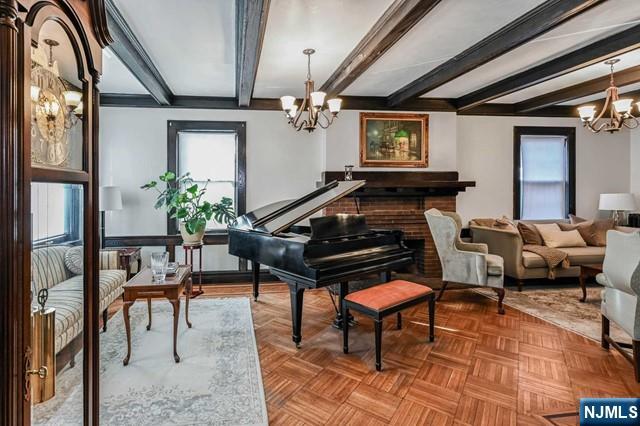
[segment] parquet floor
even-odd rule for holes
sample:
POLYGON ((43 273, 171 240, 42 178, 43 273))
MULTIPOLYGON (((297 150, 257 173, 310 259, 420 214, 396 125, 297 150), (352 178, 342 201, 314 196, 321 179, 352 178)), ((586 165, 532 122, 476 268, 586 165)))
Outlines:
MULTIPOLYGON (((601 349, 598 343, 508 307, 505 315, 497 315, 494 302, 469 290, 449 291, 436 306, 436 342, 426 344, 427 322, 426 306, 404 311, 403 329, 396 332, 394 316, 390 317, 383 333, 383 371, 378 373, 374 369, 373 328, 370 319, 356 317, 360 322, 350 334, 350 355, 341 354, 341 334, 330 326, 334 310, 325 290, 305 291, 302 348, 297 351, 291 340, 290 305, 286 285, 263 285, 260 300, 252 305, 270 422, 275 425, 526 425, 541 424, 541 413, 577 410, 580 397, 624 397, 640 395, 640 386, 634 382, 631 367, 619 354, 601 349)), ((250 286, 211 286, 206 288, 206 297, 250 295, 250 286)))

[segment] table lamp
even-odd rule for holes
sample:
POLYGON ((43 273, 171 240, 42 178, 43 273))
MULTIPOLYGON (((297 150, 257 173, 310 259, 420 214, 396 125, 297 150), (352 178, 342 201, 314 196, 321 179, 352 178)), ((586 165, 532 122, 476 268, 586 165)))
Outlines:
POLYGON ((99 207, 101 214, 101 248, 104 248, 105 234, 105 212, 108 211, 122 210, 122 197, 120 189, 118 186, 104 186, 99 188, 99 207))
POLYGON ((599 204, 599 210, 608 210, 612 212, 612 216, 616 224, 621 226, 621 222, 624 217, 624 211, 633 211, 637 208, 633 194, 627 193, 606 193, 600 195, 599 204))

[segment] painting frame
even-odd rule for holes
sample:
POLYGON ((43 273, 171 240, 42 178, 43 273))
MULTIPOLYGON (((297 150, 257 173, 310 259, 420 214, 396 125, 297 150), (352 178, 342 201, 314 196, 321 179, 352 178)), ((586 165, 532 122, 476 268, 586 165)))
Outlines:
MULTIPOLYGON (((401 113, 380 113, 360 112, 360 119, 359 151, 360 167, 382 167, 405 168, 427 168, 429 163, 428 158, 429 134, 429 114, 401 113), (376 155, 387 155, 388 158, 373 159, 370 153, 370 145, 367 132, 370 125, 374 125, 372 121, 381 121, 384 128, 384 122, 412 122, 414 129, 419 128, 421 133, 421 140, 414 142, 420 145, 413 148, 412 152, 408 152, 408 141, 405 155, 417 155, 416 159, 404 159, 394 158, 390 155, 399 155, 394 150, 395 154, 384 154, 380 153, 376 155)), ((415 144, 412 140, 411 144, 415 144)))

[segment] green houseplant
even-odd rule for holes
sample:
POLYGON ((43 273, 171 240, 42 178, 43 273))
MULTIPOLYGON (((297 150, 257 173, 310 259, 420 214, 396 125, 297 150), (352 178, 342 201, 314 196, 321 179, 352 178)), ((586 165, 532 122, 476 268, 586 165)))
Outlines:
POLYGON ((170 217, 180 220, 180 230, 184 243, 191 244, 200 243, 204 235, 207 221, 213 218, 215 222, 227 224, 235 218, 231 198, 223 197, 218 203, 211 203, 202 199, 206 191, 207 183, 202 187, 195 183, 189 173, 177 177, 174 172, 168 171, 159 177, 160 181, 165 183, 166 187, 162 190, 154 179, 140 188, 146 190, 155 189, 158 193, 155 205, 156 210, 165 207, 170 217))

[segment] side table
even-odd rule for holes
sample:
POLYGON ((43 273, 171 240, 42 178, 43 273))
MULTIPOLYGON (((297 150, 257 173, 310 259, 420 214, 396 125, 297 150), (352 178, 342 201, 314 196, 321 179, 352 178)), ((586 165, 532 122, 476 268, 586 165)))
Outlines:
POLYGON ((594 277, 603 271, 603 264, 589 264, 587 265, 581 265, 580 268, 579 282, 581 287, 583 296, 580 300, 581 302, 585 302, 587 297, 586 286, 586 280, 594 277))
POLYGON ((141 255, 141 247, 124 247, 122 248, 110 248, 102 249, 102 251, 117 251, 119 256, 119 268, 126 270, 126 278, 127 280, 131 279, 132 275, 131 270, 131 265, 135 262, 137 262, 137 266, 136 273, 141 272, 141 264, 142 260, 141 255))
POLYGON ((194 271, 193 255, 194 251, 198 251, 199 268, 197 272, 198 274, 198 282, 199 286, 198 290, 191 290, 191 298, 194 298, 204 293, 202 289, 202 252, 203 244, 202 243, 198 244, 183 244, 184 254, 185 260, 185 264, 191 267, 192 275, 194 271))

